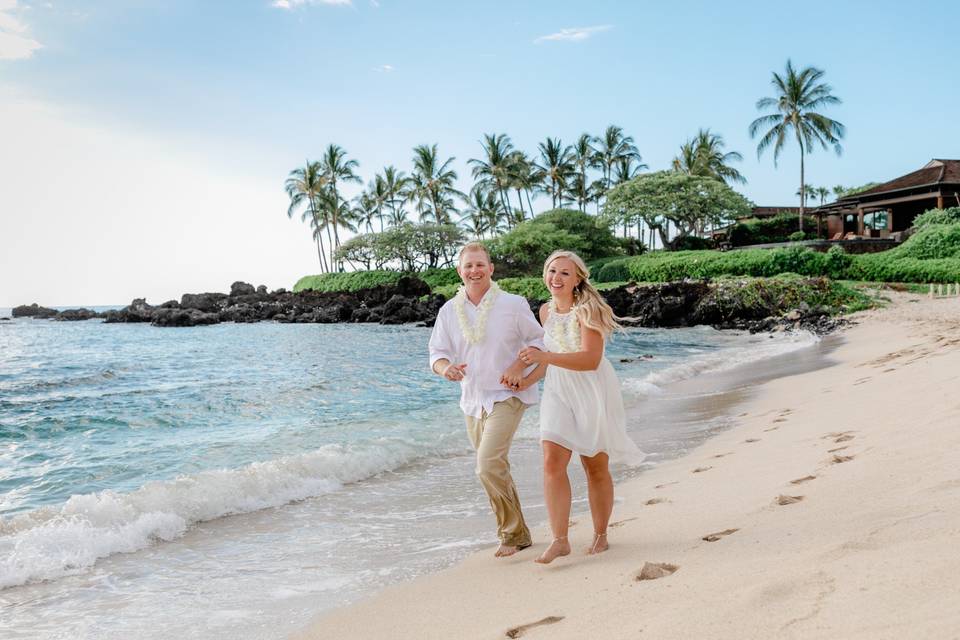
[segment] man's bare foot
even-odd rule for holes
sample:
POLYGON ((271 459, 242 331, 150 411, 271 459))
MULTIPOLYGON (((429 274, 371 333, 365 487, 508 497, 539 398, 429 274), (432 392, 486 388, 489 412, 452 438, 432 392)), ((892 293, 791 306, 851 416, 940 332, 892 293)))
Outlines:
POLYGON ((601 553, 609 549, 607 538, 607 534, 605 533, 595 533, 593 543, 587 551, 587 555, 593 555, 601 553))
POLYGON ((550 545, 534 562, 542 564, 548 564, 559 557, 569 555, 571 548, 566 536, 562 536, 554 539, 550 545))
POLYGON ((502 542, 495 553, 495 557, 508 557, 528 547, 533 543, 528 543, 520 545, 508 545, 502 542))

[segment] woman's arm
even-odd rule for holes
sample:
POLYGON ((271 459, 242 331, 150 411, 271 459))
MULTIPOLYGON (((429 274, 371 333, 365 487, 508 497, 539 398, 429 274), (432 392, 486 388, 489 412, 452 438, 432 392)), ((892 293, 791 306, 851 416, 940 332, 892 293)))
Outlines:
POLYGON ((551 365, 575 371, 588 371, 597 369, 603 357, 604 338, 598 331, 585 327, 581 327, 581 351, 566 353, 557 353, 541 351, 529 348, 522 350, 519 355, 522 361, 533 363, 551 365))

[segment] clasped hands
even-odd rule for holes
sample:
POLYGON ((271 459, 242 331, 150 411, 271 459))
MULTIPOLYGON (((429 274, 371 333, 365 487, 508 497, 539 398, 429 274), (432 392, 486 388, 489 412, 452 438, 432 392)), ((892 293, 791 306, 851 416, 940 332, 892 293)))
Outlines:
POLYGON ((520 391, 524 390, 533 384, 533 380, 524 376, 524 371, 526 367, 532 364, 538 364, 543 361, 543 352, 534 347, 526 347, 519 352, 518 358, 520 362, 514 364, 501 376, 500 383, 505 387, 514 391, 520 391))

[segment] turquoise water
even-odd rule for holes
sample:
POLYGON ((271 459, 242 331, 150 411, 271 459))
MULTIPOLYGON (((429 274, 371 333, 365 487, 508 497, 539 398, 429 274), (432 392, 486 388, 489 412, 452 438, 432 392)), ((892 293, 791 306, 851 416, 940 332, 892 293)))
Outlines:
MULTIPOLYGON (((472 473, 471 455, 457 407, 458 388, 429 373, 425 356, 429 329, 410 326, 237 324, 175 329, 85 321, 74 323, 21 319, 0 323, 0 606, 4 606, 0 637, 206 637, 211 630, 241 638, 278 637, 306 622, 320 608, 341 604, 388 584, 445 566, 493 540, 492 518, 472 473)), ((645 403, 672 383, 809 347, 815 340, 809 335, 758 336, 696 328, 679 330, 630 330, 616 337, 607 350, 623 382, 628 409, 641 416, 645 403)), ((543 520, 538 484, 536 409, 532 409, 519 430, 512 457, 530 520, 543 520)), ((683 431, 637 421, 630 423, 632 437, 651 455, 648 465, 676 453, 717 425, 691 422, 683 431)), ((617 470, 621 476, 642 472, 642 468, 617 470)))

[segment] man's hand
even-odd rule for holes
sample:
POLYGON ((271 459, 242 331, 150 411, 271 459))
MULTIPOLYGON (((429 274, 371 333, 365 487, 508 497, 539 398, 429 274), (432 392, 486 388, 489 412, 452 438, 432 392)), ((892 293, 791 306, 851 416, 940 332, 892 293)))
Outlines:
POLYGON ((501 375, 500 382, 504 387, 515 391, 520 390, 520 385, 523 379, 525 366, 519 362, 513 364, 501 375))
POLYGON ((448 380, 458 382, 464 379, 467 365, 466 363, 460 364, 449 363, 443 371, 442 375, 448 380))

